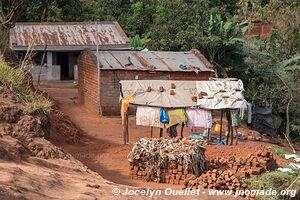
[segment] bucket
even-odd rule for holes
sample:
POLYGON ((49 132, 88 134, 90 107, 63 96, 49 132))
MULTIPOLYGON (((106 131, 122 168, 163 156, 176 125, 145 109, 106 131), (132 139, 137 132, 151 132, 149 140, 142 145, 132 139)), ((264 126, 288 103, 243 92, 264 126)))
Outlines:
POLYGON ((218 122, 216 125, 215 123, 214 131, 216 132, 220 132, 221 126, 218 122))

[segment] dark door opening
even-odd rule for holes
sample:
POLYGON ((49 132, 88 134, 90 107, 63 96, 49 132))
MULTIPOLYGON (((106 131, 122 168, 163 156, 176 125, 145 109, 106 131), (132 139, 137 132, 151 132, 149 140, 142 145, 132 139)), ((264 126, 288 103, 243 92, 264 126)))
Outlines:
POLYGON ((61 67, 61 80, 70 80, 73 78, 69 76, 69 58, 68 53, 64 52, 60 52, 58 53, 57 54, 57 64, 61 66, 60 69, 61 67))

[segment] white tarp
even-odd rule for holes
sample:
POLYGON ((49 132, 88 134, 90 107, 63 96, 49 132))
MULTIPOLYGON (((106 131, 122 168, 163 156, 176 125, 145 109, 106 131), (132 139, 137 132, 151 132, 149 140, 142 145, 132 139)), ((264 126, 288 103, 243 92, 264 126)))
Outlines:
POLYGON ((192 100, 193 96, 197 96, 196 86, 195 81, 182 81, 160 80, 123 80, 125 81, 120 81, 122 88, 123 97, 130 96, 134 96, 134 100, 131 104, 141 105, 162 107, 169 108, 174 108, 189 107, 196 106, 196 101, 192 100), (175 89, 171 89, 171 84, 175 85, 175 89), (171 95, 170 92, 172 90, 176 93, 173 95, 171 95), (160 91, 160 87, 163 87, 164 91, 162 92, 160 91), (147 91, 150 86, 151 92, 147 91))
POLYGON ((122 88, 123 97, 130 96, 135 96, 132 104, 139 105, 152 106, 170 108, 177 108, 198 106, 205 109, 221 109, 230 108, 234 109, 244 107, 246 102, 242 93, 244 90, 242 81, 240 80, 235 81, 218 79, 217 81, 183 81, 161 80, 128 80, 120 81, 122 88), (160 92, 160 87, 163 87, 164 91, 160 92), (170 94, 171 89, 175 94, 173 95, 170 94), (175 89, 171 88, 171 85, 175 85, 175 89), (151 87, 151 91, 147 90, 151 87), (199 95, 200 92, 203 95, 199 95))
POLYGON ((197 93, 203 94, 200 96, 202 97, 197 99, 197 105, 202 108, 211 109, 223 109, 228 108, 235 109, 239 108, 244 107, 246 106, 246 102, 242 93, 244 91, 243 84, 241 80, 233 81, 223 80, 220 80, 216 81, 197 81, 196 83, 197 93))

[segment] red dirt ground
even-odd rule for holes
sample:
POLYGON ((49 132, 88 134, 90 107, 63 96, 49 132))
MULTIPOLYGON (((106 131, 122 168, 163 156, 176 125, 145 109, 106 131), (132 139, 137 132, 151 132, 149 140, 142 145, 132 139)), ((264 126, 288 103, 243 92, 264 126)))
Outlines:
MULTIPOLYGON (((140 180, 133 180, 129 178, 129 164, 127 160, 127 156, 131 149, 131 145, 142 137, 150 137, 150 127, 135 126, 135 116, 129 116, 129 129, 130 145, 124 145, 123 142, 121 120, 119 117, 101 117, 91 112, 84 105, 79 105, 70 98, 78 96, 76 87, 64 87, 55 85, 57 86, 45 87, 43 88, 56 102, 59 107, 66 115, 70 116, 71 120, 83 130, 86 134, 82 139, 80 143, 74 144, 69 144, 62 139, 62 137, 57 135, 56 131, 52 129, 50 141, 56 145, 61 147, 86 165, 91 169, 97 172, 103 177, 108 180, 116 183, 140 187, 161 188, 167 188, 168 184, 162 184, 147 182, 140 180)), ((206 153, 207 157, 222 157, 230 154, 240 156, 247 156, 249 153, 254 152, 266 146, 270 146, 270 144, 261 142, 251 141, 244 141, 235 146, 220 146, 212 145, 208 146, 206 153)), ((243 134, 259 136, 257 132, 249 130, 244 125, 240 130, 243 134)), ((159 137, 159 130, 154 128, 154 137, 159 137)), ((184 136, 188 136, 190 134, 189 129, 185 127, 184 136)), ((284 163, 283 159, 279 159, 280 163, 284 163)), ((172 185, 173 188, 178 187, 181 187, 172 185)))

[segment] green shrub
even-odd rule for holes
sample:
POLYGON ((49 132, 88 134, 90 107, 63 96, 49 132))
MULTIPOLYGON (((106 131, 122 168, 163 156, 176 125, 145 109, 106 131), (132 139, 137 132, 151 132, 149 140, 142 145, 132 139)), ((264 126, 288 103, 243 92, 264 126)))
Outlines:
MULTIPOLYGON (((288 189, 291 190, 297 190, 297 192, 299 192, 300 184, 300 179, 296 179, 298 178, 296 173, 288 173, 276 171, 271 171, 273 172, 268 172, 256 177, 250 178, 245 180, 245 181, 251 189, 256 190, 267 190, 271 188, 279 192, 282 190, 286 190, 291 184, 293 181, 298 180, 288 189)), ((277 196, 257 196, 256 199, 265 200, 277 200, 284 199, 284 196, 280 196, 276 195, 277 196)))
POLYGON ((1 54, 0 57, 0 85, 5 87, 7 88, 16 95, 16 97, 24 103, 28 105, 35 111, 40 111, 45 113, 50 111, 51 110, 52 102, 48 99, 46 98, 42 95, 35 92, 30 89, 28 85, 24 84, 25 76, 24 65, 28 63, 26 62, 22 62, 19 67, 14 68, 10 67, 4 60, 3 56, 1 54))

